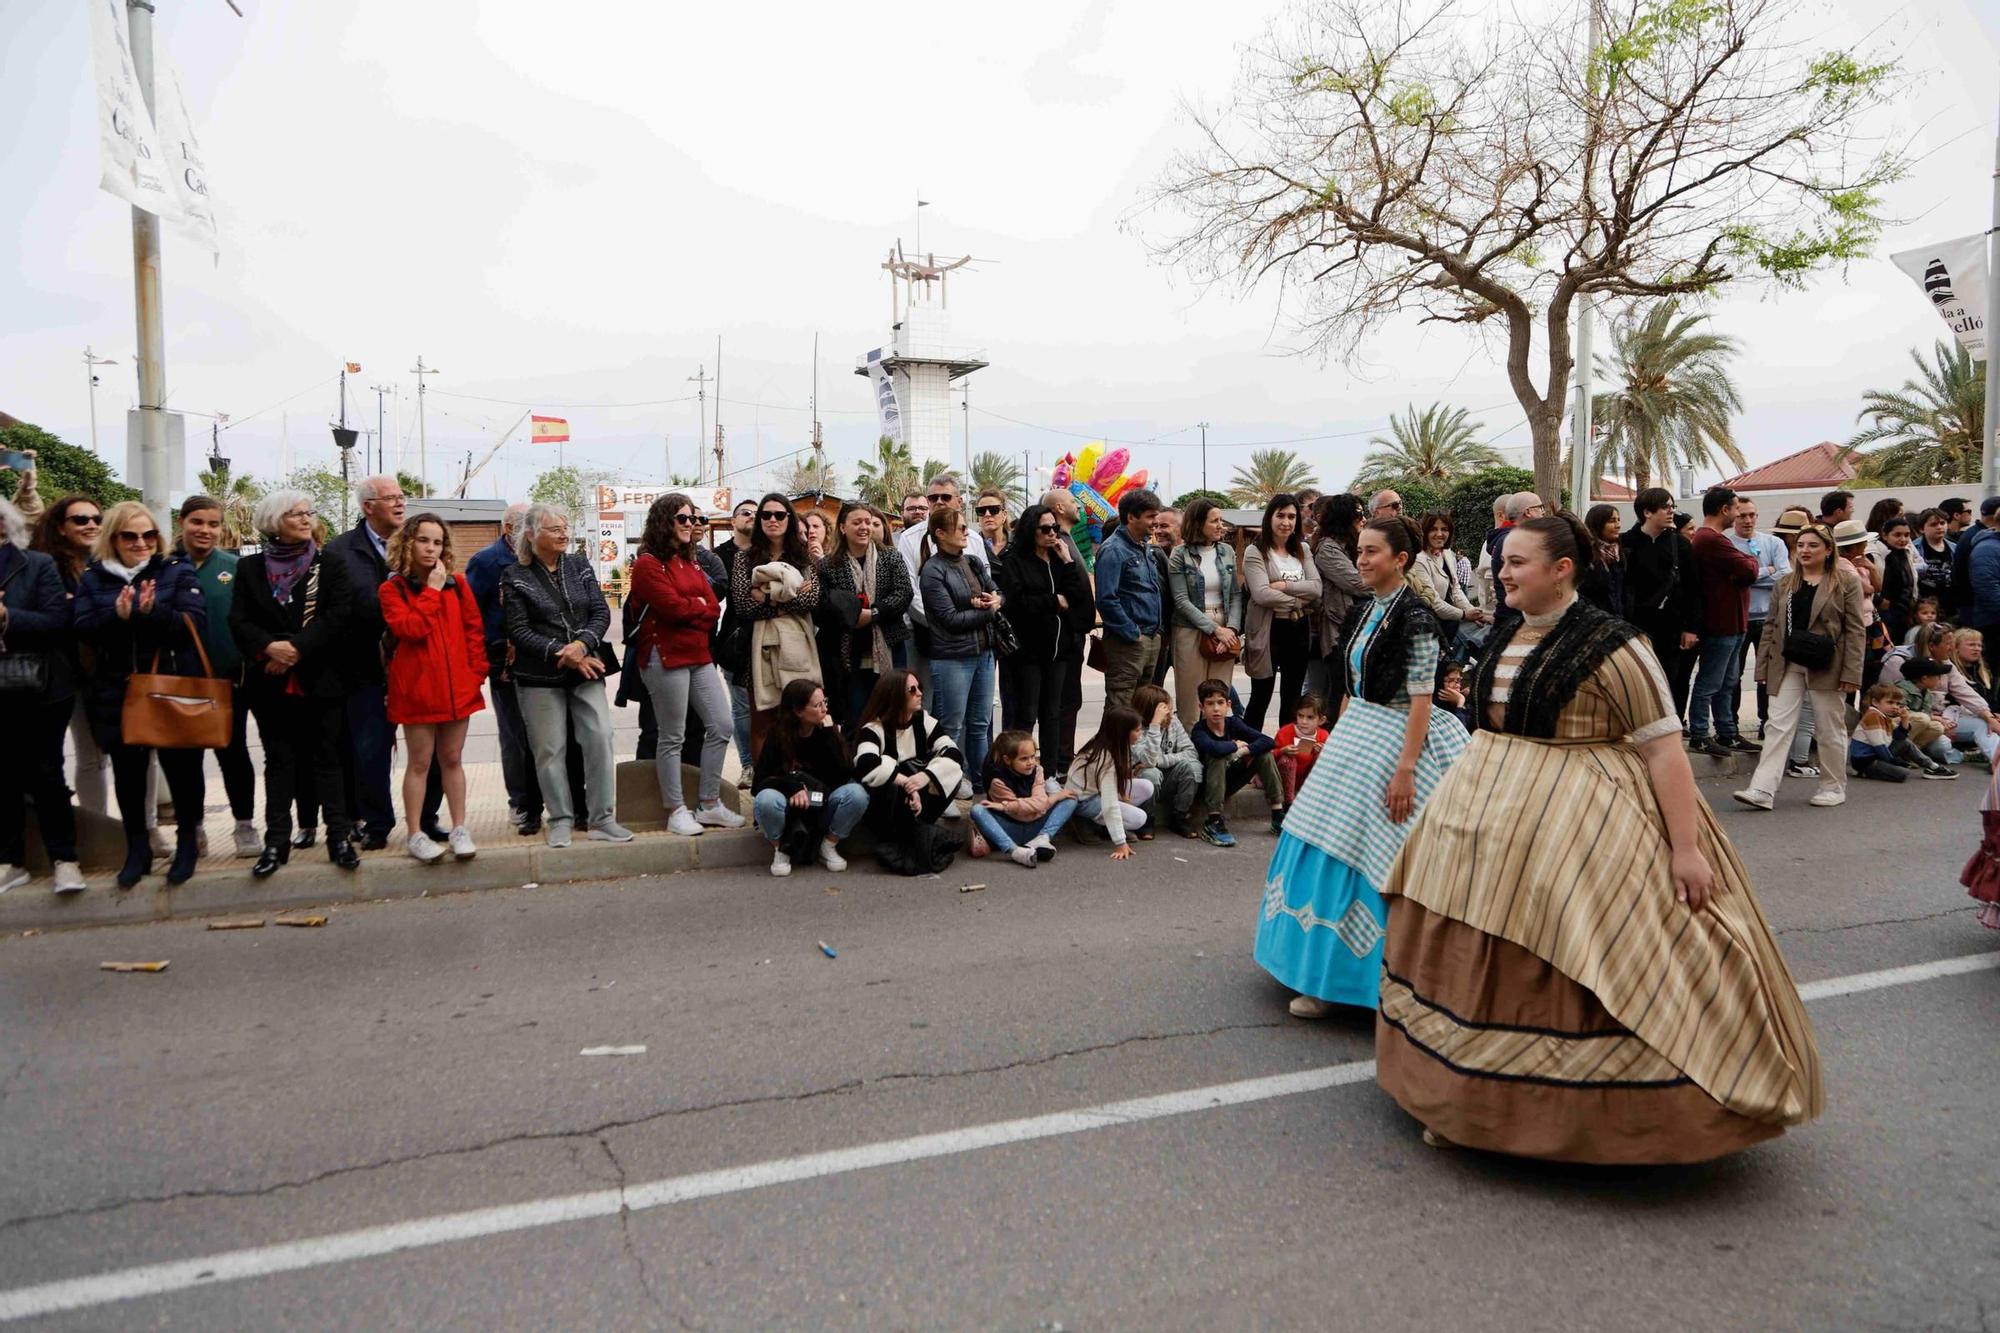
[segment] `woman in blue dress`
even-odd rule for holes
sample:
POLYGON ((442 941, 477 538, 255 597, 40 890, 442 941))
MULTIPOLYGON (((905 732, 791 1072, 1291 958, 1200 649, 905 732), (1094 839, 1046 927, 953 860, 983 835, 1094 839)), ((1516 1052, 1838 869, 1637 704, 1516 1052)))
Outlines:
POLYGON ((1422 543, 1414 523, 1394 516, 1369 522, 1361 532, 1354 565, 1373 596, 1353 606, 1344 623, 1338 652, 1328 655, 1340 675, 1334 693, 1343 706, 1322 754, 1290 809, 1268 871, 1253 957, 1296 995, 1289 1007, 1294 1017, 1323 1018, 1335 1003, 1373 1009, 1378 1001, 1387 910, 1377 888, 1384 882, 1416 814, 1468 742, 1463 725, 1431 704, 1441 642, 1437 622, 1406 576, 1422 543))

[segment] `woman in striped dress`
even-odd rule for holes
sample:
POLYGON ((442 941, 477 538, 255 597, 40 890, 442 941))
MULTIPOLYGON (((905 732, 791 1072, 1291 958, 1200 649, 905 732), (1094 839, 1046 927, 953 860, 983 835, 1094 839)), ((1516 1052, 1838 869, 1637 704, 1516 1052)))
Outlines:
POLYGON ((1373 596, 1353 606, 1344 623, 1340 650, 1330 655, 1346 702, 1319 758, 1290 808, 1268 872, 1254 954, 1257 962, 1296 994, 1289 1011, 1300 1018, 1323 1018, 1335 1003, 1373 1009, 1378 999, 1386 910, 1379 890, 1414 817, 1467 743, 1458 720, 1431 707, 1440 644, 1437 621, 1405 579, 1421 542, 1413 522, 1395 516, 1370 522, 1360 533, 1354 564, 1373 596))
POLYGON ((1589 537, 1570 515, 1519 523, 1506 538, 1498 578, 1510 607, 1472 683, 1473 741, 1419 818, 1382 890, 1395 904, 1389 925, 1377 1030, 1378 1081, 1425 1127, 1425 1139, 1545 1159, 1599 1163, 1695 1162, 1733 1152, 1817 1116, 1824 1105, 1818 1056, 1802 1004, 1734 850, 1694 786, 1667 680, 1637 629, 1576 598, 1575 576, 1590 560, 1589 537))

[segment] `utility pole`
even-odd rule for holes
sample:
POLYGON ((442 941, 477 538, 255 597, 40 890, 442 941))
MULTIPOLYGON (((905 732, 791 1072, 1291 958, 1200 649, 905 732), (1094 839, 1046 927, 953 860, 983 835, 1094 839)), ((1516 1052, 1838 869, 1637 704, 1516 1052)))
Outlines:
POLYGON ((725 475, 725 459, 724 430, 720 419, 723 400, 721 393, 722 371, 722 338, 718 335, 718 369, 716 378, 718 406, 714 434, 715 484, 719 487, 725 475))
POLYGON ((420 452, 419 459, 419 478, 421 488, 425 497, 429 495, 427 464, 427 441, 425 412, 426 376, 437 373, 436 367, 426 368, 421 355, 417 358, 417 364, 413 372, 419 379, 418 403, 420 452))
POLYGON ((698 375, 686 378, 691 382, 696 382, 698 386, 697 394, 700 416, 700 429, 697 437, 695 452, 697 487, 702 483, 703 464, 702 449, 708 436, 706 412, 706 385, 709 379, 706 375, 705 365, 698 366, 698 375))
POLYGON ((90 412, 90 432, 91 448, 94 455, 98 453, 97 423, 95 409, 95 391, 98 381, 96 370, 98 366, 119 364, 115 359, 95 357, 92 348, 87 346, 84 361, 86 367, 90 412))
POLYGON ((967 483, 970 484, 973 466, 973 458, 969 418, 969 381, 961 382, 962 402, 962 418, 964 425, 965 447, 965 475, 967 483))
POLYGON ((1201 433, 1201 483, 1203 491, 1208 488, 1208 482, 1206 448, 1206 433, 1209 426, 1209 422, 1203 421, 1198 423, 1201 433))
MULTIPOLYGON (((1579 294, 1576 336, 1575 403, 1572 419, 1571 510, 1579 515, 1587 512, 1591 499, 1593 474, 1594 344, 1594 309, 1589 297, 1579 294)), ((1589 132, 1594 146, 1597 85, 1594 62, 1601 40, 1597 0, 1587 0, 1587 102, 1593 109, 1593 123, 1589 132)), ((1559 507, 1560 496, 1547 498, 1552 508, 1559 507)), ((1586 157, 1586 170, 1592 165, 1586 157)))
POLYGON ((1023 454, 1022 482, 1023 490, 1023 509, 1036 502, 1030 490, 1033 479, 1029 464, 1029 451, 1024 449, 1023 454))
MULTIPOLYGON (((160 221, 156 215, 136 206, 131 209, 134 262, 141 475, 139 480, 144 502, 161 514, 169 503, 168 446, 164 413, 167 393, 164 363, 163 307, 160 221)), ((154 10, 152 0, 127 0, 130 54, 148 115, 156 116, 152 26, 154 10)))
POLYGON ((371 390, 376 393, 378 400, 378 423, 376 431, 376 456, 375 471, 379 473, 387 471, 385 454, 386 436, 384 429, 385 412, 384 397, 392 390, 390 385, 372 385, 371 390))
POLYGON ((2000 494, 2000 365, 1996 365, 1996 347, 2000 345, 2000 129, 1996 129, 1996 162, 1993 180, 1993 225, 1988 234, 1987 257, 1987 299, 1985 315, 1985 392, 1983 425, 1984 437, 1982 481, 1985 495, 2000 494))

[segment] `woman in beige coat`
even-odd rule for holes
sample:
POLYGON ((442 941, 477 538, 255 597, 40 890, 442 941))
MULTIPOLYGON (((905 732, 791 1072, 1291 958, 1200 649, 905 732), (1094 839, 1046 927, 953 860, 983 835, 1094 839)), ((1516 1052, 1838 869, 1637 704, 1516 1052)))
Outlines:
POLYGON ((1757 657, 1757 679, 1770 691, 1771 711, 1760 760, 1749 787, 1734 793, 1734 800, 1756 809, 1771 810, 1805 699, 1810 694, 1820 762, 1819 790, 1809 799, 1812 806, 1829 807, 1844 804, 1848 741, 1844 695, 1858 691, 1865 657, 1864 594, 1861 577, 1835 555, 1833 533, 1816 523, 1797 534, 1794 567, 1775 586, 1757 657))

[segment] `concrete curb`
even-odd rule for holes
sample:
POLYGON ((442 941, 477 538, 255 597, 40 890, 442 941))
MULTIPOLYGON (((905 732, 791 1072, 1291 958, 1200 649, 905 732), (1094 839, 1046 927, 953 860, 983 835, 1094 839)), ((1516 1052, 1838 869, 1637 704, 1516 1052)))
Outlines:
POLYGON ((673 874, 707 868, 733 868, 768 863, 770 845, 751 829, 710 830, 698 838, 655 836, 618 844, 578 840, 568 849, 551 849, 539 840, 482 849, 474 860, 419 866, 404 855, 371 855, 352 873, 333 867, 319 846, 294 853, 292 862, 266 881, 253 880, 247 868, 213 871, 205 868, 185 885, 168 888, 161 873, 149 877, 132 890, 120 890, 106 877, 94 876, 90 890, 61 898, 38 885, 0 895, 0 934, 236 914, 258 914, 281 910, 512 887, 673 874))
MULTIPOLYGON (((128 892, 115 887, 106 875, 93 875, 89 891, 59 898, 40 883, 0 895, 0 934, 276 911, 348 903, 413 898, 519 886, 619 879, 768 864, 769 844, 751 828, 733 830, 711 829, 696 839, 646 833, 627 844, 591 842, 581 837, 568 849, 550 849, 539 839, 483 848, 472 861, 419 866, 400 853, 370 854, 353 873, 334 868, 318 845, 295 853, 293 861, 265 882, 252 879, 245 860, 224 871, 205 868, 184 886, 168 887, 158 873, 128 892)), ((1726 758, 1690 755, 1697 779, 1742 778, 1754 771, 1754 754, 1726 758)), ((1261 821, 1266 808, 1260 792, 1244 789, 1232 800, 1231 819, 1261 821)))

